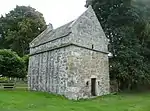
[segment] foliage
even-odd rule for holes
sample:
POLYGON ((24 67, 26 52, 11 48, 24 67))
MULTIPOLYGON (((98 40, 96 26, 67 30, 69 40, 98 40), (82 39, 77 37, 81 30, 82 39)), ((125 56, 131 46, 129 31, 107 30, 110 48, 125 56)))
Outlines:
POLYGON ((117 33, 117 31, 119 31, 118 34, 121 34, 117 36, 119 37, 120 35, 120 41, 116 40, 117 41, 113 40, 116 44, 114 48, 117 50, 115 54, 117 55, 110 60, 110 64, 112 67, 110 71, 111 73, 111 79, 117 79, 121 89, 134 89, 138 87, 138 85, 145 84, 145 85, 149 83, 150 75, 149 70, 149 66, 147 61, 145 61, 145 59, 144 55, 140 54, 142 53, 142 45, 138 43, 140 43, 140 42, 135 35, 134 28, 132 27, 120 27, 119 29, 115 29, 117 33))
POLYGON ((0 77, 0 83, 7 83, 9 80, 7 77, 0 77))
POLYGON ((13 91, 0 91, 0 107, 2 111, 10 111, 7 109, 11 108, 11 111, 18 111, 18 109, 21 111, 27 111, 27 109, 30 111, 51 111, 53 108, 53 111, 98 111, 149 111, 150 109, 149 105, 150 101, 150 93, 145 93, 133 94, 135 93, 129 94, 124 94, 112 95, 101 97, 96 98, 94 99, 75 101, 68 100, 60 96, 52 95, 48 93, 33 92, 25 91, 15 90, 13 91))
POLYGON ((27 73, 28 69, 28 65, 29 61, 29 55, 26 55, 22 57, 23 60, 25 64, 26 68, 25 68, 27 73))
POLYGON ((106 35, 110 41, 110 45, 109 50, 113 55, 113 58, 110 59, 110 73, 111 79, 117 79, 118 84, 119 84, 121 89, 131 89, 135 88, 140 84, 145 84, 150 83, 150 30, 150 9, 147 4, 130 0, 87 0, 87 5, 85 6, 91 5, 96 13, 97 16, 106 34, 106 35))
POLYGON ((0 44, 1 42, 0 48, 7 48, 11 49, 16 52, 20 55, 22 56, 29 53, 29 43, 40 33, 44 30, 46 25, 43 15, 39 12, 37 11, 33 8, 29 6, 28 7, 24 6, 16 6, 16 8, 15 9, 10 11, 9 13, 4 16, 3 15, 0 19, 0 33, 2 37, 0 39, 0 44))
POLYGON ((24 62, 22 59, 23 58, 21 58, 14 52, 13 51, 4 49, 5 50, 0 50, 0 75, 2 75, 2 77, 11 77, 24 78, 26 75, 25 63, 24 62))

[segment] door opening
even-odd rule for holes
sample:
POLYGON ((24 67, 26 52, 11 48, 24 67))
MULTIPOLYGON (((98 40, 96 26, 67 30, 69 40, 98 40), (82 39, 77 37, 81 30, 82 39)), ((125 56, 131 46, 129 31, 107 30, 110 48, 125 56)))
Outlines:
POLYGON ((96 78, 92 78, 91 81, 91 94, 92 96, 96 96, 96 78))

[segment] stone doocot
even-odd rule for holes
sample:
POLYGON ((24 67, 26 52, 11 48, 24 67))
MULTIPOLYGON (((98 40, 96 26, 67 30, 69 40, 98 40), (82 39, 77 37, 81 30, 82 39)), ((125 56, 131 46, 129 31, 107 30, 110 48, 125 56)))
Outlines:
POLYGON ((80 16, 80 17, 73 21, 63 26, 53 30, 51 25, 36 38, 30 43, 30 56, 29 60, 28 81, 29 89, 31 90, 47 92, 63 95, 70 99, 74 99, 89 98, 95 96, 99 96, 109 94, 110 90, 109 77, 109 72, 108 49, 108 41, 100 24, 91 6, 80 16))

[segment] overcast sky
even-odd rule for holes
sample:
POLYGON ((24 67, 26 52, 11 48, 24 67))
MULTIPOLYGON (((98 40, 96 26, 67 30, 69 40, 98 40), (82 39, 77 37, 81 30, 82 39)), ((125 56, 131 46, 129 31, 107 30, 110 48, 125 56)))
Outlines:
POLYGON ((16 5, 23 5, 27 6, 29 5, 34 8, 38 10, 39 12, 43 13, 45 19, 47 23, 52 23, 54 27, 54 28, 58 27, 68 22, 73 20, 82 14, 86 9, 84 6, 86 0, 1 0, 0 7, 0 14, 4 14, 7 13, 14 8, 15 8, 16 5))

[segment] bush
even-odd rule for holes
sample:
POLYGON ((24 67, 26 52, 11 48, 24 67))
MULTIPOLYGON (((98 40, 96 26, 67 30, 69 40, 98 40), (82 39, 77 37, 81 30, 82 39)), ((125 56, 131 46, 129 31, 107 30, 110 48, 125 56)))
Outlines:
POLYGON ((0 75, 2 75, 2 77, 6 77, 19 78, 24 78, 26 75, 26 66, 24 60, 21 58, 14 52, 10 50, 2 49, 4 50, 0 50, 0 75))

